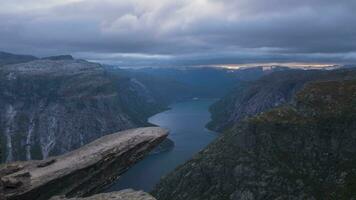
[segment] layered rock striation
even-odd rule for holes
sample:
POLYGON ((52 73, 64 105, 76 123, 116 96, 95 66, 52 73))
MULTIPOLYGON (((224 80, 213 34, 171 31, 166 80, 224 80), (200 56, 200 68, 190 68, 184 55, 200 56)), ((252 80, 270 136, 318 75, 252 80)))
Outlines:
POLYGON ((66 198, 62 196, 60 197, 54 197, 50 200, 156 200, 156 199, 147 193, 140 191, 135 191, 131 189, 127 189, 120 191, 116 192, 106 193, 99 194, 88 197, 80 198, 66 198))
POLYGON ((105 136, 90 143, 78 149, 60 156, 55 157, 51 157, 45 160, 35 161, 18 162, 4 165, 0 167, 1 188, 5 198, 9 200, 27 200, 31 199, 42 200, 48 199, 57 195, 64 195, 67 197, 78 197, 87 196, 99 192, 135 163, 141 159, 167 137, 167 130, 156 127, 148 127, 128 130, 105 136))
POLYGON ((137 80, 133 78, 107 72, 101 65, 81 60, 75 60, 68 56, 60 56, 12 65, 7 65, 0 67, 0 134, 2 161, 10 162, 17 160, 45 159, 50 156, 62 154, 77 148, 107 134, 127 129, 149 125, 146 118, 166 108, 159 100, 155 98, 150 89, 137 80))

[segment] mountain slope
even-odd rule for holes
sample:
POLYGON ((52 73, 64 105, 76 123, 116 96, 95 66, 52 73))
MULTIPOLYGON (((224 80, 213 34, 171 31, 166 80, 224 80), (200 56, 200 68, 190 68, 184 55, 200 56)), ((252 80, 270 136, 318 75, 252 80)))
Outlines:
POLYGON ((58 155, 79 147, 103 135, 130 128, 147 125, 147 117, 166 108, 159 99, 155 99, 150 90, 137 80, 118 74, 112 74, 106 71, 101 65, 82 60, 62 59, 58 58, 49 60, 39 60, 13 65, 6 65, 0 68, 0 131, 2 152, 6 161, 45 158, 52 155, 58 155))
POLYGON ((164 178, 152 193, 157 199, 168 200, 181 200, 185 199, 204 200, 223 200, 228 199, 235 200, 244 199, 248 200, 271 199, 351 199, 355 197, 356 173, 354 169, 356 162, 356 123, 356 80, 347 81, 331 81, 308 84, 295 98, 295 104, 274 109, 241 122, 189 161, 164 178))
POLYGON ((286 70, 272 73, 261 78, 255 81, 239 83, 237 87, 216 103, 211 106, 210 110, 212 114, 212 121, 206 126, 217 131, 221 131, 232 126, 237 122, 247 117, 253 116, 270 109, 282 105, 291 101, 296 92, 303 88, 304 85, 309 82, 319 80, 334 80, 353 79, 356 75, 356 71, 352 69, 347 70, 334 70, 330 71, 324 70, 286 70))

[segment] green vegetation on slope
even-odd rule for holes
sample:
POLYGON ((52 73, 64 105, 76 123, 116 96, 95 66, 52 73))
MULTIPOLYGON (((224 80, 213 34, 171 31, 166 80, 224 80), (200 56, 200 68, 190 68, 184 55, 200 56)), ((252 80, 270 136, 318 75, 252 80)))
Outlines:
POLYGON ((250 82, 238 83, 236 88, 220 100, 211 106, 210 110, 212 114, 212 121, 206 126, 209 128, 218 131, 222 131, 233 126, 238 122, 248 117, 251 117, 275 107, 277 107, 285 104, 291 102, 296 92, 302 89, 305 84, 313 81, 324 80, 344 80, 353 79, 356 75, 356 70, 352 69, 344 69, 340 70, 286 70, 273 73, 265 76, 258 80, 250 82))
POLYGON ((164 178, 152 193, 160 200, 179 200, 188 199, 192 200, 261 199, 351 199, 356 196, 356 171, 354 167, 356 162, 356 81, 351 80, 347 81, 331 81, 308 84, 295 98, 295 104, 280 107, 243 121, 224 134, 216 141, 189 161, 164 178))

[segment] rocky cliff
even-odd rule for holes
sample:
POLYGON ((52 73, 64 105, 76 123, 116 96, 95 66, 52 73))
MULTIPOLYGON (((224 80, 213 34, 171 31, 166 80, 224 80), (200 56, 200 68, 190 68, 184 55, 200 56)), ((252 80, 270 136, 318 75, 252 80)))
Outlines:
POLYGON ((81 60, 70 59, 66 56, 44 59, 18 64, 0 66, 0 128, 1 146, 3 154, 3 161, 25 160, 46 158, 53 155, 58 155, 77 148, 106 134, 135 127, 148 125, 147 117, 165 108, 146 86, 136 79, 107 72, 101 65, 81 60))
POLYGON ((209 128, 220 132, 232 126, 241 120, 247 117, 250 117, 275 107, 277 107, 290 102, 293 98, 296 92, 303 88, 304 85, 312 81, 323 80, 339 80, 352 79, 356 76, 356 72, 353 68, 348 70, 281 70, 265 76, 255 81, 247 82, 240 82, 235 89, 216 103, 211 106, 210 110, 212 114, 212 121, 206 126, 209 128))
POLYGON ((167 130, 156 127, 149 127, 145 128, 133 129, 105 136, 69 153, 55 157, 51 157, 45 160, 20 162, 2 165, 0 169, 1 184, 3 193, 6 199, 27 200, 31 199, 44 200, 56 195, 64 195, 68 197, 81 197, 96 193, 100 191, 128 169, 132 165, 139 160, 167 137, 167 130))
POLYGON ((356 114, 356 81, 350 80, 348 81, 330 81, 307 84, 294 98, 294 104, 280 107, 248 119, 243 120, 231 129, 189 161, 164 178, 152 193, 159 200, 225 200, 293 199, 355 199, 356 172, 354 167, 356 163, 356 114))

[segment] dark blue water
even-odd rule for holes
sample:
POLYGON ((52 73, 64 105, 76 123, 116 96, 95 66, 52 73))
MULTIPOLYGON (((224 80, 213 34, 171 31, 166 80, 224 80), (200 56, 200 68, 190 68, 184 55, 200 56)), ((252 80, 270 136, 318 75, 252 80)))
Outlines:
POLYGON ((200 100, 194 100, 173 104, 170 110, 160 113, 150 118, 149 122, 160 126, 170 130, 169 138, 174 141, 175 146, 171 151, 147 156, 146 158, 135 165, 119 178, 107 191, 115 191, 128 188, 132 188, 138 190, 143 190, 149 192, 159 182, 160 178, 176 168, 179 165, 190 159, 193 155, 202 149, 212 141, 217 135, 217 134, 204 128, 206 124, 210 119, 210 114, 208 110, 209 106, 216 100, 208 99, 204 99, 200 100))

